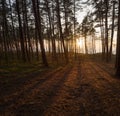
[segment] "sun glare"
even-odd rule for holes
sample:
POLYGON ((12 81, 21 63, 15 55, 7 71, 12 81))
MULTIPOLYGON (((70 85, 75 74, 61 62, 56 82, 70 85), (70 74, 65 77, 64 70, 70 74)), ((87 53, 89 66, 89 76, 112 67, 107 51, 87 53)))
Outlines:
POLYGON ((83 44, 81 39, 77 39, 77 43, 78 47, 82 47, 83 44))

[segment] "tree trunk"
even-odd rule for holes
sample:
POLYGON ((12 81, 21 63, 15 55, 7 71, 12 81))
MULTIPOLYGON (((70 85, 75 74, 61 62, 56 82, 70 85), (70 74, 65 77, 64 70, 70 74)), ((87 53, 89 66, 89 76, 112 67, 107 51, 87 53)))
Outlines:
POLYGON ((87 42, 87 38, 85 34, 85 53, 88 54, 87 42))
POLYGON ((35 21, 35 25, 38 35, 40 44, 42 59, 42 61, 45 66, 48 66, 48 64, 46 56, 43 42, 41 34, 42 34, 41 29, 41 18, 39 8, 39 1, 37 0, 32 0, 33 9, 34 13, 35 21))
POLYGON ((2 2, 2 15, 3 19, 2 28, 3 40, 4 50, 4 54, 6 62, 8 63, 8 52, 9 48, 7 40, 8 38, 8 27, 6 15, 6 11, 5 6, 6 0, 2 0, 1 4, 2 2))
POLYGON ((13 41, 15 44, 16 51, 15 51, 17 54, 17 59, 21 58, 20 57, 19 52, 18 54, 19 49, 18 51, 18 46, 16 37, 15 32, 15 28, 13 18, 12 12, 13 13, 11 4, 11 0, 9 0, 10 12, 11 12, 10 15, 11 19, 12 31, 12 37, 13 41))
POLYGON ((111 32, 112 30, 111 35, 111 41, 110 45, 109 58, 111 61, 112 51, 112 47, 114 34, 114 25, 115 13, 115 1, 113 1, 113 6, 112 19, 112 28, 111 32))
POLYGON ((116 75, 120 77, 120 31, 119 33, 120 29, 120 0, 119 3, 119 8, 118 13, 119 11, 118 18, 118 25, 117 38, 117 44, 116 57, 116 75))
POLYGON ((18 18, 19 27, 20 41, 21 48, 22 54, 22 58, 25 63, 26 60, 26 56, 24 42, 24 38, 23 34, 22 25, 20 13, 19 2, 19 0, 16 0, 16 6, 18 18))
POLYGON ((66 63, 70 62, 69 61, 68 57, 68 53, 66 49, 63 36, 62 29, 61 21, 60 12, 59 0, 56 0, 56 7, 57 13, 58 25, 60 36, 61 41, 63 46, 64 52, 66 63))
POLYGON ((110 61, 109 60, 109 56, 108 47, 108 0, 106 0, 105 3, 106 10, 105 11, 105 44, 106 58, 106 62, 110 61))

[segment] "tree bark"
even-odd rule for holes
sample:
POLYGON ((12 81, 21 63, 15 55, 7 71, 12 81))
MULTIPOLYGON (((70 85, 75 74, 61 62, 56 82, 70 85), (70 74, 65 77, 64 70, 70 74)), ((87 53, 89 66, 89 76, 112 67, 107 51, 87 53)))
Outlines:
POLYGON ((105 44, 106 58, 106 62, 110 61, 109 60, 109 56, 108 45, 108 3, 109 5, 108 0, 105 0, 105 8, 106 6, 105 15, 105 44))
POLYGON ((18 18, 19 27, 20 41, 21 48, 22 54, 22 58, 25 63, 26 61, 26 56, 24 42, 24 38, 23 34, 22 25, 20 13, 19 2, 19 0, 16 0, 16 5, 18 18))
POLYGON ((119 11, 118 18, 118 24, 117 37, 117 42, 116 55, 116 75, 120 77, 120 31, 119 33, 120 29, 120 0, 119 1, 119 8, 118 13, 119 11))
POLYGON ((64 52, 66 63, 70 62, 69 61, 68 57, 68 53, 66 49, 64 40, 62 30, 61 19, 60 15, 60 11, 59 0, 56 0, 56 7, 57 13, 58 25, 60 36, 61 41, 63 46, 64 52))
POLYGON ((43 42, 42 37, 41 33, 42 35, 41 28, 41 18, 39 8, 39 1, 37 0, 32 0, 32 2, 34 13, 35 21, 35 25, 38 35, 40 44, 42 59, 42 61, 45 66, 48 66, 48 64, 46 56, 43 42))
POLYGON ((112 24, 111 37, 110 49, 109 54, 110 58, 109 56, 109 60, 111 60, 112 54, 112 47, 113 43, 114 31, 114 25, 115 13, 115 1, 113 1, 113 6, 112 19, 112 24))

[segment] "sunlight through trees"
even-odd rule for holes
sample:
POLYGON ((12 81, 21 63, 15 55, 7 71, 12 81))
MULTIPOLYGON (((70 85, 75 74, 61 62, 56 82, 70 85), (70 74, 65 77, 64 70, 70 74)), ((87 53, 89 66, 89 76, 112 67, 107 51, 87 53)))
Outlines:
POLYGON ((69 63, 69 59, 72 57, 76 58, 78 53, 93 54, 100 53, 102 60, 108 62, 112 61, 113 53, 117 54, 116 61, 116 67, 119 67, 119 27, 119 0, 112 0, 108 1, 104 0, 90 0, 86 1, 72 0, 40 0, 42 1, 36 0, 0 0, 0 11, 1 15, 0 20, 0 64, 8 63, 16 61, 29 62, 40 61, 44 66, 48 66, 50 58, 53 63, 54 61, 59 62, 60 58, 64 59, 63 62, 69 63), (83 12, 85 13, 82 19, 83 19, 80 24, 79 18, 83 12), (89 10, 84 9, 85 5, 89 10), (117 43, 115 42, 117 38, 117 43), (116 35, 117 31, 118 34, 116 35))

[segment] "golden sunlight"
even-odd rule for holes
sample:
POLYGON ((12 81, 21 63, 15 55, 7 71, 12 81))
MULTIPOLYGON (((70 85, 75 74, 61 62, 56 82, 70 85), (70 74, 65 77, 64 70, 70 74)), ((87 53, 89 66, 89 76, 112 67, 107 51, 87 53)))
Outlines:
POLYGON ((83 45, 83 41, 81 39, 77 39, 76 43, 77 41, 77 46, 80 47, 84 46, 83 45))

